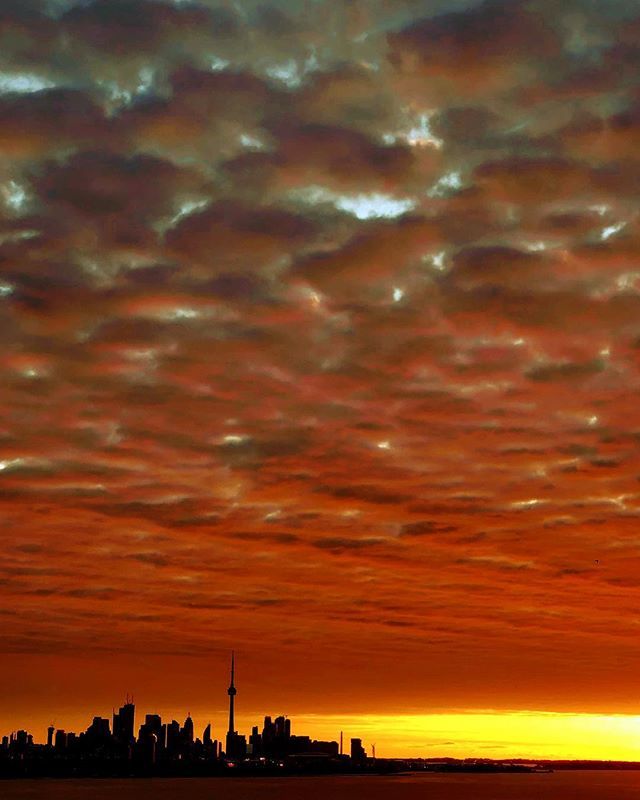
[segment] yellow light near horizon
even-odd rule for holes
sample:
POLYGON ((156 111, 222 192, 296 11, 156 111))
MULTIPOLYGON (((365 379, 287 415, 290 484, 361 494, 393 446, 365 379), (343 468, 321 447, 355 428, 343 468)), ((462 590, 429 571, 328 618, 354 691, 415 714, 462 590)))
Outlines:
MULTIPOLYGON (((640 716, 541 712, 537 711, 457 711, 448 713, 379 715, 363 714, 326 715, 291 712, 292 733, 325 740, 338 740, 342 730, 344 734, 344 750, 348 754, 352 737, 361 738, 369 755, 375 743, 377 757, 415 757, 580 759, 601 760, 640 761, 640 716)), ((197 708, 192 711, 197 736, 211 721, 214 738, 224 739, 227 725, 227 710, 197 708)), ((4 728, 11 731, 26 726, 35 736, 36 741, 44 741, 50 718, 43 715, 25 720, 20 713, 14 718, 10 715, 4 721, 4 728)), ((69 711, 56 719, 57 726, 78 732, 84 730, 91 720, 89 714, 69 711)), ((257 710, 236 715, 236 728, 247 735, 256 724, 261 731, 264 714, 257 710)), ((149 710, 160 713, 165 721, 173 718, 183 720, 186 712, 178 708, 138 708, 136 726, 142 721, 141 716, 149 710)))
POLYGON ((296 716, 293 720, 296 732, 312 732, 315 737, 335 739, 342 728, 345 734, 345 750, 348 751, 350 736, 362 738, 369 752, 375 742, 378 757, 449 757, 589 759, 640 761, 640 716, 618 715, 573 714, 528 711, 516 712, 451 713, 427 715, 408 715, 296 716))

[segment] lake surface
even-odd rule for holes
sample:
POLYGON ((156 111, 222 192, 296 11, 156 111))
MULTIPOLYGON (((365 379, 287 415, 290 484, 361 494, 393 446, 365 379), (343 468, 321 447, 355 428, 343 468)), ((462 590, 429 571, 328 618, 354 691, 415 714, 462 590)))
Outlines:
POLYGON ((0 797, 4 800, 130 800, 388 800, 498 800, 640 800, 640 772, 581 771, 544 774, 462 775, 442 774, 396 776, 340 776, 293 778, 134 779, 124 780, 42 780, 0 781, 0 797))

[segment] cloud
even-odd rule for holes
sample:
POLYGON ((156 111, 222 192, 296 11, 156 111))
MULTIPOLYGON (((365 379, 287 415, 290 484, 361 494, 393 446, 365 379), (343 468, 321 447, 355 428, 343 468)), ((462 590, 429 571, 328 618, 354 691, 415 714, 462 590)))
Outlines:
POLYGON ((226 203, 212 206, 202 212, 191 215, 168 233, 167 244, 172 255, 188 259, 207 268, 213 273, 231 270, 237 267, 246 269, 250 266, 258 270, 269 266, 272 262, 289 254, 292 248, 303 246, 313 234, 315 227, 312 222, 299 215, 275 208, 253 209, 226 203))
POLYGON ((446 534, 457 530, 456 526, 452 525, 445 525, 429 520, 422 521, 403 524, 398 535, 411 537, 422 536, 428 536, 436 534, 446 534))
POLYGON ((397 189, 412 175, 413 159, 408 148, 396 145, 380 145, 363 134, 348 129, 323 125, 296 126, 288 120, 281 130, 273 129, 269 131, 272 146, 268 152, 247 152, 226 165, 227 172, 236 182, 247 181, 264 191, 294 191, 300 187, 304 189, 318 185, 347 193, 355 187, 363 194, 368 189, 397 189))
POLYGON ((527 375, 533 380, 542 381, 549 381, 567 379, 580 379, 601 372, 605 367, 604 362, 598 359, 589 362, 575 363, 542 364, 532 368, 527 375))
POLYGON ((90 147, 97 141, 109 140, 110 126, 102 108, 87 94, 77 89, 57 88, 23 93, 18 90, 0 97, 0 118, 2 122, 0 141, 3 151, 15 158, 41 157, 72 148, 90 147))
POLYGON ((558 36, 542 15, 531 11, 521 4, 498 2, 486 2, 456 11, 425 19, 417 20, 400 31, 389 34, 390 58, 396 68, 413 77, 427 78, 436 85, 435 92, 442 97, 446 87, 459 95, 472 97, 479 92, 506 90, 516 84, 528 67, 541 64, 557 55, 559 48, 558 36))
POLYGON ((379 538, 351 539, 344 537, 325 537, 315 541, 314 546, 321 549, 339 553, 346 551, 373 547, 384 542, 384 540, 379 538))
MULTIPOLYGON (((337 4, 321 1, 304 8, 276 3, 95 2, 5 3, 0 11, 0 146, 7 156, 0 164, 0 445, 2 593, 5 650, 24 656, 34 673, 65 677, 68 652, 108 657, 114 685, 93 687, 108 705, 146 658, 157 690, 181 705, 189 686, 201 686, 222 651, 241 649, 248 674, 264 674, 254 705, 274 696, 285 710, 307 697, 309 684, 324 686, 317 704, 398 709, 406 702, 481 707, 490 691, 498 707, 621 706, 620 687, 632 686, 636 639, 632 607, 640 463, 637 456, 640 329, 636 56, 637 13, 626 4, 466 1, 337 4), (589 582, 589 607, 575 590, 589 582), (620 664, 618 681, 610 682, 610 663, 620 664)), ((16 686, 5 662, 0 678, 16 686)), ((77 684, 98 673, 87 666, 77 684)))
POLYGON ((72 5, 60 19, 61 25, 90 53, 103 51, 112 56, 127 56, 141 52, 156 55, 160 51, 189 47, 184 35, 190 37, 192 45, 200 36, 211 37, 232 35, 236 29, 234 18, 230 13, 219 12, 215 14, 199 4, 191 3, 177 5, 166 2, 142 2, 138 0, 93 0, 89 3, 72 5))
POLYGON ((316 488, 319 493, 326 492, 337 498, 356 499, 376 504, 397 504, 409 500, 408 496, 380 490, 372 486, 352 484, 347 486, 330 487, 321 485, 316 488))

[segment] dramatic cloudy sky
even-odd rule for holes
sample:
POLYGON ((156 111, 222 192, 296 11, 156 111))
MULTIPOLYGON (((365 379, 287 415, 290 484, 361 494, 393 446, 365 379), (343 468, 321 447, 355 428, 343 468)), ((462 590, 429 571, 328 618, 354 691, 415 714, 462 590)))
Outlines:
POLYGON ((239 708, 245 712, 393 716, 488 711, 634 713, 638 706, 640 570, 640 216, 640 3, 635 0, 348 0, 171 2, 167 0, 3 0, 0 10, 0 578, 1 690, 4 727, 83 719, 135 691, 148 709, 200 709, 222 728, 228 651, 239 651, 239 708))

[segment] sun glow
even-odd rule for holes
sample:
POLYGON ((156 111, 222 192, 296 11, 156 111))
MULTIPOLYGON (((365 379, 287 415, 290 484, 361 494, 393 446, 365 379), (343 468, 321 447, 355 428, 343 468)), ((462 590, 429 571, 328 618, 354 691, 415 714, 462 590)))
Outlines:
POLYGON ((381 757, 461 757, 505 758, 516 757, 564 759, 640 760, 640 716, 556 713, 532 711, 480 712, 413 715, 293 716, 297 730, 313 730, 318 737, 337 737, 342 729, 347 737, 360 736, 369 751, 372 743, 376 743, 376 752, 381 757))

